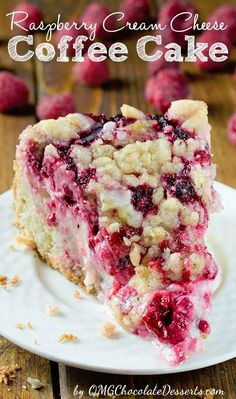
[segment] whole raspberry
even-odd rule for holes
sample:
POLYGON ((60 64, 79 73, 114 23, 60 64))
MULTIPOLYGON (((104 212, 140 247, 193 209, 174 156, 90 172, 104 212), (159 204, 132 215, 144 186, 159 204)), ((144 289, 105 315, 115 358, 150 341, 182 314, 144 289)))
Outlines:
POLYGON ((79 63, 74 66, 73 71, 77 81, 87 84, 91 86, 95 86, 100 85, 104 83, 109 79, 110 75, 109 66, 108 67, 108 62, 109 61, 105 60, 101 62, 95 62, 91 60, 88 56, 84 56, 84 61, 79 63))
POLYGON ((227 25, 227 29, 224 31, 227 36, 231 42, 236 42, 236 7, 228 5, 223 5, 219 7, 218 7, 209 18, 209 22, 213 23, 216 22, 224 22, 225 25, 227 25))
POLYGON ((202 61, 198 58, 196 62, 196 65, 202 70, 206 71, 210 71, 215 69, 219 69, 223 67, 227 64, 228 60, 228 57, 225 61, 221 62, 216 62, 212 60, 209 56, 209 48, 214 44, 218 42, 221 42, 225 44, 229 51, 230 52, 232 48, 232 44, 228 38, 224 31, 215 31, 211 30, 213 31, 205 31, 201 34, 198 37, 197 42, 206 43, 208 44, 208 48, 203 51, 202 53, 207 57, 208 57, 208 61, 202 61))
POLYGON ((0 74, 0 111, 5 112, 17 108, 24 106, 28 102, 29 92, 27 86, 24 80, 20 78, 9 72, 2 71, 0 74))
POLYGON ((233 145, 236 145, 236 111, 230 118, 228 122, 228 125, 227 134, 229 142, 233 145))
MULTIPOLYGON (((96 36, 99 38, 105 38, 110 37, 111 33, 106 31, 103 27, 103 22, 107 16, 111 14, 111 13, 108 8, 104 5, 95 2, 88 5, 81 16, 81 21, 85 23, 87 28, 88 27, 96 22, 97 26, 96 31, 96 36)), ((110 16, 106 21, 106 25, 105 23, 106 28, 110 30, 114 30, 116 23, 114 16, 110 16)))
POLYGON ((198 12, 192 4, 185 1, 177 0, 170 0, 165 3, 160 10, 158 23, 159 21, 163 26, 166 25, 166 29, 161 32, 163 44, 166 44, 171 42, 175 42, 184 47, 186 45, 185 38, 186 34, 190 35, 194 33, 190 28, 187 32, 176 32, 171 28, 170 23, 174 17, 176 17, 173 23, 173 28, 179 31, 184 30, 192 26, 194 17, 194 15, 198 12), (186 14, 181 15, 177 17, 177 15, 185 12, 191 13, 191 16, 186 14))
POLYGON ((42 97, 37 105, 36 109, 36 113, 39 120, 46 119, 57 119, 58 117, 65 116, 68 114, 75 112, 75 107, 73 99, 71 95, 66 93, 56 95, 52 96, 46 96, 42 97))
MULTIPOLYGON (((160 58, 154 61, 149 61, 147 64, 149 77, 150 76, 157 74, 160 70, 168 68, 174 69, 178 69, 179 67, 179 63, 177 62, 170 62, 166 61, 163 55, 160 58)), ((166 50, 164 46, 161 46, 157 48, 164 53, 166 50)), ((156 48, 155 48, 152 53, 153 55, 157 50, 156 48)))
POLYGON ((189 95, 189 88, 188 81, 184 73, 179 70, 175 69, 163 69, 156 75, 149 78, 146 84, 146 88, 145 92, 147 101, 151 104, 156 108, 162 112, 166 112, 170 105, 172 101, 185 98, 189 95))
POLYGON ((40 9, 36 6, 26 1, 19 4, 15 7, 13 11, 17 11, 18 13, 15 16, 15 21, 19 23, 19 25, 28 30, 31 23, 35 24, 36 28, 39 25, 43 18, 43 15, 40 9), (26 19, 20 23, 21 19, 25 19, 25 13, 29 14, 28 15, 26 19), (18 11, 22 11, 22 13, 21 13, 18 11))
MULTIPOLYGON (((73 45, 74 44, 77 37, 83 35, 88 37, 89 36, 89 32, 83 27, 81 22, 79 21, 76 22, 76 23, 79 28, 80 26, 80 29, 76 29, 76 28, 77 27, 73 26, 68 30, 67 31, 64 27, 62 30, 56 31, 55 36, 56 42, 59 43, 59 42, 62 37, 63 36, 68 35, 72 37, 72 40, 67 43, 68 44, 68 48, 67 51, 70 56, 73 56, 75 52, 73 45)), ((89 39, 83 42, 84 46, 84 49, 87 50, 90 43, 89 39)))
POLYGON ((140 23, 146 21, 150 18, 150 8, 149 1, 147 0, 123 0, 121 4, 120 11, 124 13, 124 18, 122 21, 125 23, 129 22, 131 24, 135 22, 140 23))

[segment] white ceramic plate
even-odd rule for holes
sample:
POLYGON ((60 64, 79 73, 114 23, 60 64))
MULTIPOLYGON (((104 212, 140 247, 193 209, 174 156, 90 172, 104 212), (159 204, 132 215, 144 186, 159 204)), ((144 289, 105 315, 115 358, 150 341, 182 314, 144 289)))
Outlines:
POLYGON ((232 358, 236 356, 236 217, 236 190, 216 182, 216 188, 221 193, 224 210, 219 214, 212 215, 208 236, 209 246, 222 270, 223 276, 220 286, 215 295, 213 312, 211 316, 212 334, 204 343, 204 351, 191 356, 184 364, 177 367, 173 367, 159 360, 157 352, 152 343, 143 340, 118 328, 119 334, 118 338, 110 340, 99 335, 99 327, 104 321, 113 320, 107 309, 93 297, 81 293, 82 299, 73 299, 73 291, 78 288, 42 262, 29 251, 15 251, 8 249, 16 232, 12 226, 13 215, 12 206, 12 193, 8 192, 0 196, 0 235, 1 239, 0 256, 0 274, 5 274, 10 278, 17 274, 21 276, 21 284, 16 287, 11 287, 7 290, 0 287, 0 334, 22 347, 36 354, 55 361, 81 368, 111 373, 128 374, 165 374, 197 369, 219 363, 232 358), (79 336, 77 342, 59 343, 57 338, 66 332, 79 336), (60 313, 56 316, 47 316, 46 311, 48 303, 58 306, 60 313), (22 330, 16 329, 16 324, 20 322, 26 325, 29 321, 33 327, 32 331, 26 327, 22 330), (38 345, 33 342, 38 339, 38 345))

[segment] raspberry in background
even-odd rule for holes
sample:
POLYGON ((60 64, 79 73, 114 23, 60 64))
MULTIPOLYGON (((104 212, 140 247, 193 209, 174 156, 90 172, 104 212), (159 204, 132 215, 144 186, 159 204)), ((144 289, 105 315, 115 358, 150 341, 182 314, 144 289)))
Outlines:
POLYGON ((84 56, 84 61, 76 64, 73 68, 73 72, 75 77, 78 82, 90 85, 91 86, 97 86, 102 84, 109 80, 110 76, 108 61, 106 60, 99 62, 95 62, 91 60, 88 56, 84 56))
POLYGON ((149 78, 146 84, 145 92, 147 101, 157 109, 162 112, 166 112, 170 105, 172 101, 182 99, 188 97, 189 91, 189 86, 188 81, 184 73, 177 69, 163 69, 157 74, 149 78))
POLYGON ((21 78, 11 73, 3 70, 0 74, 0 112, 6 112, 18 108, 22 107, 27 104, 29 96, 29 92, 25 81, 21 78))
POLYGON ((234 113, 233 113, 228 122, 227 135, 229 141, 232 145, 236 145, 236 112, 234 113))
MULTIPOLYGON (((83 13, 80 18, 80 20, 86 24, 86 26, 97 24, 96 32, 96 36, 99 38, 107 38, 112 34, 103 29, 103 22, 106 17, 110 14, 111 14, 110 10, 104 5, 95 2, 90 4, 85 8, 85 9, 83 13)), ((114 16, 113 16, 108 19, 106 23, 106 27, 110 30, 114 30, 116 23, 114 16)))
POLYGON ((236 42, 236 7, 228 5, 223 5, 219 7, 218 7, 209 18, 209 22, 213 23, 216 21, 220 23, 220 22, 224 22, 224 24, 228 26, 226 30, 224 31, 223 31, 231 42, 234 43, 236 42))
MULTIPOLYGON (((68 48, 67 51, 70 56, 73 56, 75 52, 73 45, 74 44, 77 37, 78 36, 83 35, 88 37, 89 36, 89 32, 82 26, 78 31, 74 26, 70 28, 72 29, 67 30, 64 28, 61 30, 56 31, 55 36, 56 41, 58 44, 62 36, 67 35, 71 36, 72 38, 73 39, 66 44, 68 44, 68 48)), ((89 39, 83 42, 85 51, 86 51, 91 43, 91 42, 89 39)), ((82 22, 79 21, 75 21, 79 27, 82 23, 82 22)), ((69 22, 72 23, 72 22, 73 21, 69 22)))
POLYGON ((29 15, 28 16, 24 21, 20 22, 20 20, 24 18, 24 14, 20 14, 20 13, 15 15, 15 22, 19 21, 19 23, 23 28, 28 29, 30 24, 33 23, 37 26, 39 25, 43 18, 43 16, 42 12, 39 7, 36 6, 26 1, 19 4, 15 7, 13 11, 21 11, 25 12, 29 15))
POLYGON ((203 54, 208 57, 208 61, 202 61, 198 58, 196 62, 196 65, 202 70, 207 71, 211 71, 215 69, 220 69, 224 67, 228 62, 229 57, 228 53, 228 58, 223 62, 216 62, 212 60, 209 56, 209 48, 214 44, 218 42, 221 42, 225 44, 229 51, 229 54, 232 48, 232 44, 228 37, 228 35, 223 31, 204 31, 203 33, 198 36, 197 42, 207 43, 208 45, 208 49, 203 50, 203 54))
POLYGON ((46 96, 42 97, 37 105, 36 110, 36 114, 39 120, 46 119, 57 119, 58 117, 65 116, 68 114, 76 112, 75 111, 75 107, 74 103, 73 98, 70 94, 66 93, 50 96, 46 96))
MULTIPOLYGON (((173 69, 179 69, 179 63, 177 62, 169 62, 165 60, 164 56, 161 56, 158 60, 150 62, 151 61, 147 62, 148 74, 150 76, 157 74, 160 70, 168 68, 173 69)), ((159 50, 164 52, 166 49, 163 47, 165 46, 159 46, 158 49, 159 50)), ((157 50, 156 47, 152 52, 153 55, 157 50)))
POLYGON ((191 18, 187 21, 185 20, 186 16, 181 16, 176 19, 174 23, 174 28, 178 30, 183 30, 192 26, 193 22, 194 16, 197 12, 196 8, 190 3, 185 1, 177 0, 170 0, 163 4, 160 10, 158 22, 165 26, 166 24, 166 29, 157 33, 162 35, 162 43, 167 44, 171 42, 175 42, 184 47, 186 46, 185 38, 184 38, 187 33, 189 35, 194 34, 194 31, 190 29, 186 32, 177 32, 173 31, 170 27, 170 22, 176 15, 184 12, 188 12, 192 14, 191 18))
POLYGON ((123 0, 121 4, 120 11, 124 13, 124 17, 122 20, 123 23, 128 23, 126 22, 133 23, 135 22, 140 23, 146 21, 151 18, 150 17, 150 8, 149 1, 147 0, 123 0))

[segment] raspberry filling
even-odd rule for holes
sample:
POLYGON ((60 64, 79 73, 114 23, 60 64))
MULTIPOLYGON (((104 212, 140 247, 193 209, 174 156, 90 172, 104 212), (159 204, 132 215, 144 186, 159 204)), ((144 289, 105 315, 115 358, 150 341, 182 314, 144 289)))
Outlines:
POLYGON ((205 334, 209 334, 210 332, 210 327, 209 323, 205 320, 200 320, 198 327, 201 332, 205 334))
POLYGON ((153 192, 153 188, 150 187, 146 185, 142 185, 134 188, 131 188, 132 194, 131 202, 136 210, 142 212, 145 216, 148 212, 152 211, 155 211, 156 208, 153 203, 152 198, 153 192))
POLYGON ((190 326, 193 320, 193 306, 189 298, 185 296, 180 296, 177 292, 157 292, 151 302, 148 306, 142 318, 148 329, 158 337, 161 342, 167 342, 173 345, 177 344, 185 339, 189 331, 190 326))
POLYGON ((171 196, 178 198, 182 203, 186 203, 187 204, 196 200, 197 200, 197 196, 193 186, 191 179, 187 176, 174 174, 169 176, 169 174, 163 177, 166 196, 168 192, 171 196))

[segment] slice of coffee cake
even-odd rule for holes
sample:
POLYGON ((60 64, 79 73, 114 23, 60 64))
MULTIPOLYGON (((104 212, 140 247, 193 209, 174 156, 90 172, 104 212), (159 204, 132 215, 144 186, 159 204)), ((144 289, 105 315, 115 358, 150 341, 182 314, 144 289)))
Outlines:
POLYGON ((90 292, 109 304, 115 317, 124 328, 145 338, 154 339, 160 350, 171 363, 181 363, 191 352, 200 349, 201 337, 211 332, 206 318, 210 307, 217 267, 204 242, 204 236, 208 225, 209 213, 220 208, 217 196, 212 184, 215 173, 210 150, 210 127, 207 116, 207 105, 199 101, 181 100, 173 102, 165 116, 146 114, 128 105, 122 105, 121 113, 108 119, 103 115, 72 114, 56 120, 45 120, 27 128, 21 135, 16 155, 14 188, 16 219, 18 227, 26 238, 34 242, 38 252, 45 261, 90 292))

